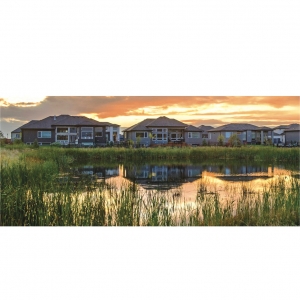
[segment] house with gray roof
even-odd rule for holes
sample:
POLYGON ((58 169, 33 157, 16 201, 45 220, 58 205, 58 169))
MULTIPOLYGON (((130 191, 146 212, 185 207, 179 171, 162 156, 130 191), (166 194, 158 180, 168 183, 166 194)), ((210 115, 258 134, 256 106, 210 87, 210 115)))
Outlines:
POLYGON ((15 140, 21 140, 21 128, 24 126, 31 124, 35 122, 37 122, 37 120, 33 120, 19 127, 11 132, 11 141, 13 142, 15 140))
POLYGON ((202 140, 202 142, 205 138, 206 142, 208 142, 209 134, 208 130, 213 129, 215 128, 213 126, 205 125, 200 125, 199 128, 202 132, 201 134, 202 140))
POLYGON ((58 142, 64 145, 70 144, 86 146, 90 146, 94 145, 98 146, 105 145, 109 142, 119 142, 120 127, 119 125, 106 122, 101 122, 82 116, 58 115, 60 116, 50 116, 40 120, 32 121, 20 127, 22 141, 27 144, 32 144, 36 139, 40 145, 48 145, 54 142, 58 142))
POLYGON ((219 136, 223 134, 225 145, 229 141, 230 137, 235 133, 243 144, 263 144, 267 140, 270 133, 271 133, 272 129, 267 127, 259 127, 251 124, 243 123, 231 123, 229 124, 223 125, 213 129, 208 130, 209 134, 209 140, 211 144, 217 144, 219 136))
MULTIPOLYGON (((286 135, 285 133, 287 130, 299 127, 299 124, 297 124, 293 123, 295 124, 284 125, 280 125, 276 127, 273 128, 273 144, 277 144, 281 143, 282 144, 286 144, 286 135)), ((289 137, 292 134, 288 134, 289 137)))
POLYGON ((201 130, 200 128, 190 125, 188 125, 175 119, 173 119, 163 116, 156 119, 149 118, 142 121, 124 130, 124 141, 132 141, 136 144, 141 144, 147 146, 153 145, 168 144, 174 144, 181 143, 179 144, 198 145, 202 145, 201 130))
POLYGON ((286 129, 285 129, 284 133, 285 139, 285 143, 286 145, 293 144, 297 143, 296 144, 300 145, 300 124, 291 124, 290 128, 286 129))

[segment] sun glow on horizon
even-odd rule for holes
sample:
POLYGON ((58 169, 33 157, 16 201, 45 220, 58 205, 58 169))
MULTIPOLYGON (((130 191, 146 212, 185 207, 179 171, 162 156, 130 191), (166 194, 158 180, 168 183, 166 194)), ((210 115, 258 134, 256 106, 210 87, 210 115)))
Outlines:
POLYGON ((10 96, 6 97, 3 97, 5 101, 6 101, 11 104, 22 103, 38 103, 43 101, 46 97, 47 96, 10 96))

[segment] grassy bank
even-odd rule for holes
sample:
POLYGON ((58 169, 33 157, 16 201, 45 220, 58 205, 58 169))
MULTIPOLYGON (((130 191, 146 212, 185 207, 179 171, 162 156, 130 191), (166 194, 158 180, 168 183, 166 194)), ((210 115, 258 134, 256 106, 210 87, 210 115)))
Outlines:
POLYGON ((87 149, 69 148, 61 148, 41 147, 35 150, 23 148, 19 150, 28 159, 44 161, 51 160, 59 162, 64 159, 70 162, 98 161, 99 162, 123 162, 128 161, 133 162, 148 161, 152 160, 161 161, 180 161, 184 160, 193 162, 197 161, 212 160, 236 160, 272 162, 286 162, 299 164, 300 160, 300 148, 280 148, 269 146, 249 146, 238 148, 216 147, 199 147, 195 148, 191 147, 183 148, 142 148, 138 149, 118 148, 91 148, 87 149))
MULTIPOLYGON (((237 193, 232 191, 231 201, 224 202, 218 193, 208 193, 205 186, 199 186, 199 191, 193 202, 187 202, 171 193, 162 193, 157 191, 147 192, 142 192, 137 185, 125 183, 119 189, 104 182, 91 181, 88 177, 82 180, 74 182, 71 178, 65 177, 66 180, 60 181, 58 177, 69 156, 60 148, 53 159, 37 159, 35 154, 34 159, 29 160, 28 156, 17 162, 1 165, 1 205, 0 226, 7 226, 200 226, 204 225, 215 226, 240 226, 244 225, 255 226, 299 226, 299 207, 300 192, 299 179, 291 177, 289 181, 282 179, 274 179, 262 192, 250 193, 243 189, 237 193), (56 161, 58 152, 62 154, 60 161, 56 161)), ((41 155, 49 154, 48 149, 37 152, 41 155)))

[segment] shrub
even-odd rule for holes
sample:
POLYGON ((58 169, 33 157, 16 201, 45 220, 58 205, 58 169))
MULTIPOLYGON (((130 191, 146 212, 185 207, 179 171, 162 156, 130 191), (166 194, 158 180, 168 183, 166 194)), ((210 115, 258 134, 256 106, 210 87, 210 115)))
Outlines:
POLYGON ((225 139, 223 135, 221 133, 218 137, 217 144, 219 146, 223 146, 224 144, 225 139))
POLYGON ((36 138, 33 143, 32 148, 36 148, 35 149, 39 148, 39 145, 36 138))
POLYGON ((61 147, 62 146, 60 142, 54 142, 49 145, 52 147, 61 147))
POLYGON ((16 139, 13 141, 13 145, 19 145, 23 144, 22 140, 20 139, 16 139))
POLYGON ((241 145, 242 144, 240 139, 238 138, 237 134, 233 134, 233 136, 232 134, 228 141, 229 146, 234 147, 240 147, 241 145))

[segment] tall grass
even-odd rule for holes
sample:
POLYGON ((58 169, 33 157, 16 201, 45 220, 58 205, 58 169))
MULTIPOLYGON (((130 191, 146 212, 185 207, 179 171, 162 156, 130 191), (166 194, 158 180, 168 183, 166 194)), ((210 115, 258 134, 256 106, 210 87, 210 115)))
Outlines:
POLYGON ((78 162, 89 161, 122 162, 128 161, 133 162, 139 162, 147 160, 166 161, 194 161, 213 160, 239 160, 263 162, 287 162, 299 164, 300 160, 300 148, 280 148, 269 146, 251 146, 249 147, 234 148, 220 147, 199 147, 195 148, 191 147, 179 148, 164 147, 158 148, 90 148, 86 149, 80 148, 62 148, 40 147, 38 150, 24 151, 24 155, 28 157, 44 160, 55 160, 59 162, 63 157, 70 161, 78 162))
POLYGON ((36 163, 28 163, 28 160, 22 160, 17 163, 1 166, 1 187, 0 226, 7 226, 244 226, 288 226, 292 225, 299 226, 299 204, 300 193, 299 179, 291 177, 289 181, 281 178, 275 179, 260 192, 251 193, 243 186, 239 192, 229 190, 230 201, 224 201, 218 192, 207 193, 208 189, 204 182, 200 187, 195 201, 188 202, 170 193, 155 191, 147 192, 140 190, 136 184, 123 184, 120 188, 104 182, 93 181, 88 178, 74 182, 71 177, 66 176, 64 181, 60 181, 58 176, 65 161, 59 163, 55 160, 36 163))
POLYGON ((125 184, 119 189, 104 182, 92 181, 90 177, 84 177, 78 181, 73 181, 69 172, 70 164, 90 161, 113 164, 122 161, 130 162, 135 164, 142 163, 148 160, 164 162, 186 161, 227 160, 247 160, 255 162, 265 162, 286 161, 299 165, 299 149, 280 149, 272 147, 234 148, 206 147, 196 148, 171 148, 137 149, 112 148, 98 149, 62 149, 46 147, 37 149, 1 150, 0 181, 1 186, 0 219, 0 225, 25 226, 113 226, 198 226, 207 225, 211 226, 252 225, 299 225, 299 179, 293 178, 288 182, 282 179, 273 180, 261 193, 251 193, 243 188, 238 192, 229 190, 229 197, 230 201, 224 202, 219 193, 207 193, 208 188, 204 183, 201 187, 194 202, 187 202, 173 194, 154 191, 145 193, 140 190, 136 184, 125 184))

